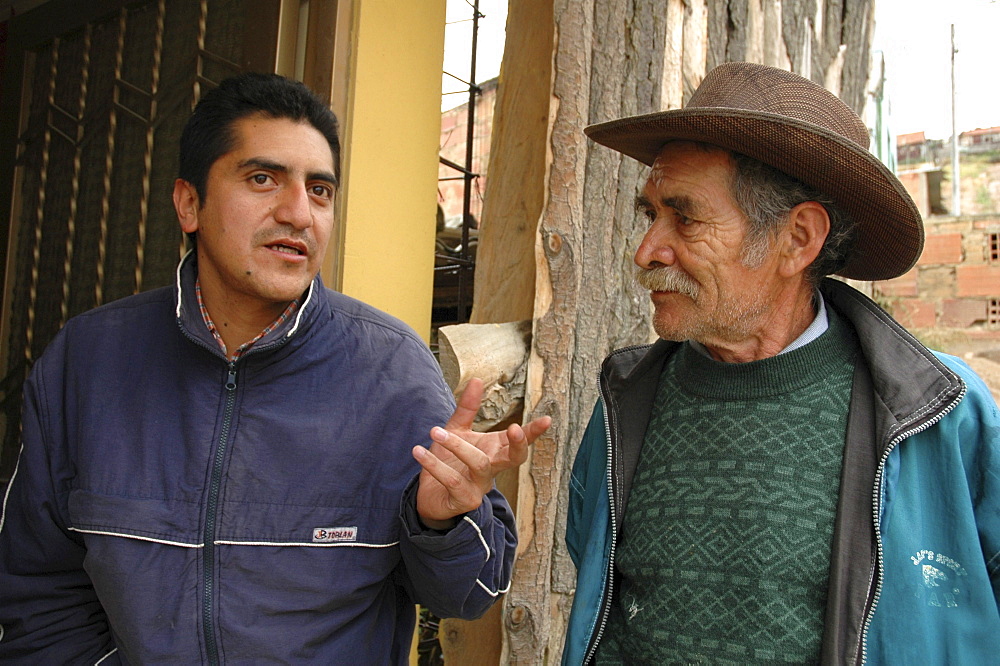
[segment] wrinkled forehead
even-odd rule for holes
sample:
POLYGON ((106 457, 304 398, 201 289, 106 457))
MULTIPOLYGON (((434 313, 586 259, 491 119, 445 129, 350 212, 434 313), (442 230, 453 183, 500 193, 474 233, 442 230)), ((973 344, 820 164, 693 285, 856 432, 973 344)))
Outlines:
POLYGON ((680 140, 667 142, 660 150, 651 167, 644 189, 648 194, 651 190, 664 190, 686 185, 694 187, 701 185, 717 185, 729 188, 732 182, 735 164, 730 151, 711 144, 680 140))

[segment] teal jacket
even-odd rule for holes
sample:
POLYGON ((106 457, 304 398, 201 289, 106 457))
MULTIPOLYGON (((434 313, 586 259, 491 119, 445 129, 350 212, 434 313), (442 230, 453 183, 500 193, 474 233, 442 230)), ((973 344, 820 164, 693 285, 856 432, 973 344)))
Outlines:
MULTIPOLYGON (((855 326, 865 359, 855 370, 833 544, 822 650, 823 664, 977 664, 1000 663, 1000 416, 989 390, 966 364, 954 357, 929 351, 866 296, 839 281, 826 280, 821 287, 826 303, 855 326)), ((571 477, 566 542, 577 569, 577 585, 563 656, 563 664, 587 664, 601 638, 611 602, 616 543, 661 369, 678 344, 660 340, 655 344, 618 350, 605 359, 600 378, 600 397, 578 452, 571 477)))

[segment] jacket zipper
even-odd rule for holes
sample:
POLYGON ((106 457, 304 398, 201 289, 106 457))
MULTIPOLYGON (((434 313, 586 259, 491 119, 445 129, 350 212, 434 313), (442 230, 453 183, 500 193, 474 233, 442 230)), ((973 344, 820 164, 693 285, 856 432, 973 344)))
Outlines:
MULTIPOLYGON (((237 374, 236 361, 227 360, 228 366, 227 378, 224 387, 227 393, 222 428, 214 459, 203 536, 203 588, 202 621, 207 656, 209 664, 219 664, 219 656, 214 634, 214 608, 213 604, 215 557, 215 531, 219 511, 218 498, 221 488, 223 464, 230 434, 230 429, 236 401, 237 374)), ((292 328, 281 338, 263 346, 253 346, 243 357, 277 348, 284 345, 288 339, 298 328, 300 319, 311 302, 316 281, 310 283, 305 301, 301 303, 292 328)), ((177 271, 177 325, 184 337, 200 347, 216 354, 221 355, 218 347, 209 344, 193 335, 185 326, 181 312, 182 295, 180 271, 185 259, 182 259, 177 271)))
MULTIPOLYGON (((602 599, 600 611, 600 622, 596 635, 593 635, 593 641, 583 660, 584 666, 590 662, 594 655, 601 639, 608 620, 610 606, 613 594, 614 565, 617 537, 617 521, 615 505, 615 497, 613 481, 613 449, 608 402, 605 398, 601 383, 601 373, 598 377, 598 394, 603 406, 607 451, 607 467, 606 476, 608 488, 611 529, 611 544, 609 554, 609 562, 607 572, 609 582, 605 586, 607 593, 602 599)), ((611 356, 631 351, 648 345, 633 345, 614 351, 611 356)))
POLYGON ((880 598, 883 579, 884 562, 883 557, 883 546, 880 527, 881 523, 880 517, 884 486, 884 475, 885 465, 890 454, 903 440, 920 433, 936 424, 955 408, 963 400, 968 388, 963 384, 961 392, 954 400, 931 419, 917 427, 899 434, 892 438, 878 465, 873 491, 873 523, 875 528, 876 546, 876 560, 872 580, 869 584, 869 594, 873 599, 864 618, 860 640, 860 664, 867 664, 867 637, 874 614, 880 598), (873 593, 871 586, 874 581, 875 588, 873 593))
POLYGON ((222 427, 214 458, 211 478, 203 537, 203 590, 202 621, 205 637, 207 657, 210 664, 219 664, 219 658, 214 633, 214 610, 213 599, 214 593, 215 547, 214 543, 216 526, 219 510, 218 501, 222 479, 222 470, 230 433, 230 428, 236 400, 236 361, 230 361, 225 385, 226 397, 222 427))
POLYGON ((584 658, 583 665, 588 664, 593 657, 601 639, 607 623, 613 590, 613 575, 616 544, 616 536, 617 531, 615 505, 615 501, 612 483, 613 471, 612 450, 612 442, 607 403, 602 394, 600 398, 604 406, 604 420, 606 437, 608 461, 606 475, 608 487, 611 528, 611 544, 609 554, 609 563, 607 573, 609 577, 609 582, 605 587, 607 594, 602 600, 600 612, 600 623, 590 648, 584 658))

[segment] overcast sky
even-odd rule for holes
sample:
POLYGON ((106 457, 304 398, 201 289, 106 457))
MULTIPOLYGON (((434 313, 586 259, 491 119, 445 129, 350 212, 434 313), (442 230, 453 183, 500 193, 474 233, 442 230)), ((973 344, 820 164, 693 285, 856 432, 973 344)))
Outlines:
POLYGON ((951 24, 955 23, 956 57, 956 125, 959 133, 979 127, 1000 126, 1000 4, 994 0, 876 0, 875 48, 886 53, 887 85, 891 108, 890 129, 895 134, 925 131, 928 138, 944 139, 951 136, 951 24))
MULTIPOLYGON (((956 102, 958 132, 1000 124, 1000 0, 876 0, 875 48, 885 52, 891 113, 890 128, 894 134, 924 131, 929 138, 948 138, 951 132, 950 24, 956 25, 956 102)), ((480 0, 480 12, 485 15, 479 22, 476 80, 481 82, 498 75, 505 34, 507 0, 480 0)), ((467 81, 470 73, 472 10, 470 0, 448 0, 445 54, 445 70, 467 81)), ((468 94, 463 83, 445 75, 442 80, 443 91, 464 91, 458 94, 442 95, 442 111, 467 102, 468 94)))
MULTIPOLYGON (((483 16, 479 21, 477 43, 476 82, 480 83, 498 75, 504 46, 507 11, 507 0, 479 0, 479 11, 483 16)), ((447 0, 447 21, 445 37, 445 54, 444 71, 454 75, 467 82, 471 73, 472 5, 471 0, 447 0)), ((466 84, 446 75, 442 79, 442 92, 462 91, 457 94, 442 94, 442 111, 468 102, 468 88, 466 84)))

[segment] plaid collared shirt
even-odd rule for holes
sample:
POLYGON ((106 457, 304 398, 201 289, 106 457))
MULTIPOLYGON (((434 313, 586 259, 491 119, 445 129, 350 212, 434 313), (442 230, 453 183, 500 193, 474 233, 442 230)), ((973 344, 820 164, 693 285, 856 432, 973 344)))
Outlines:
POLYGON ((212 320, 203 301, 199 277, 195 284, 195 289, 198 305, 205 324, 219 345, 224 355, 232 361, 236 361, 258 341, 283 323, 293 315, 299 306, 299 300, 295 299, 288 306, 276 319, 252 339, 239 347, 230 358, 227 347, 212 320))

